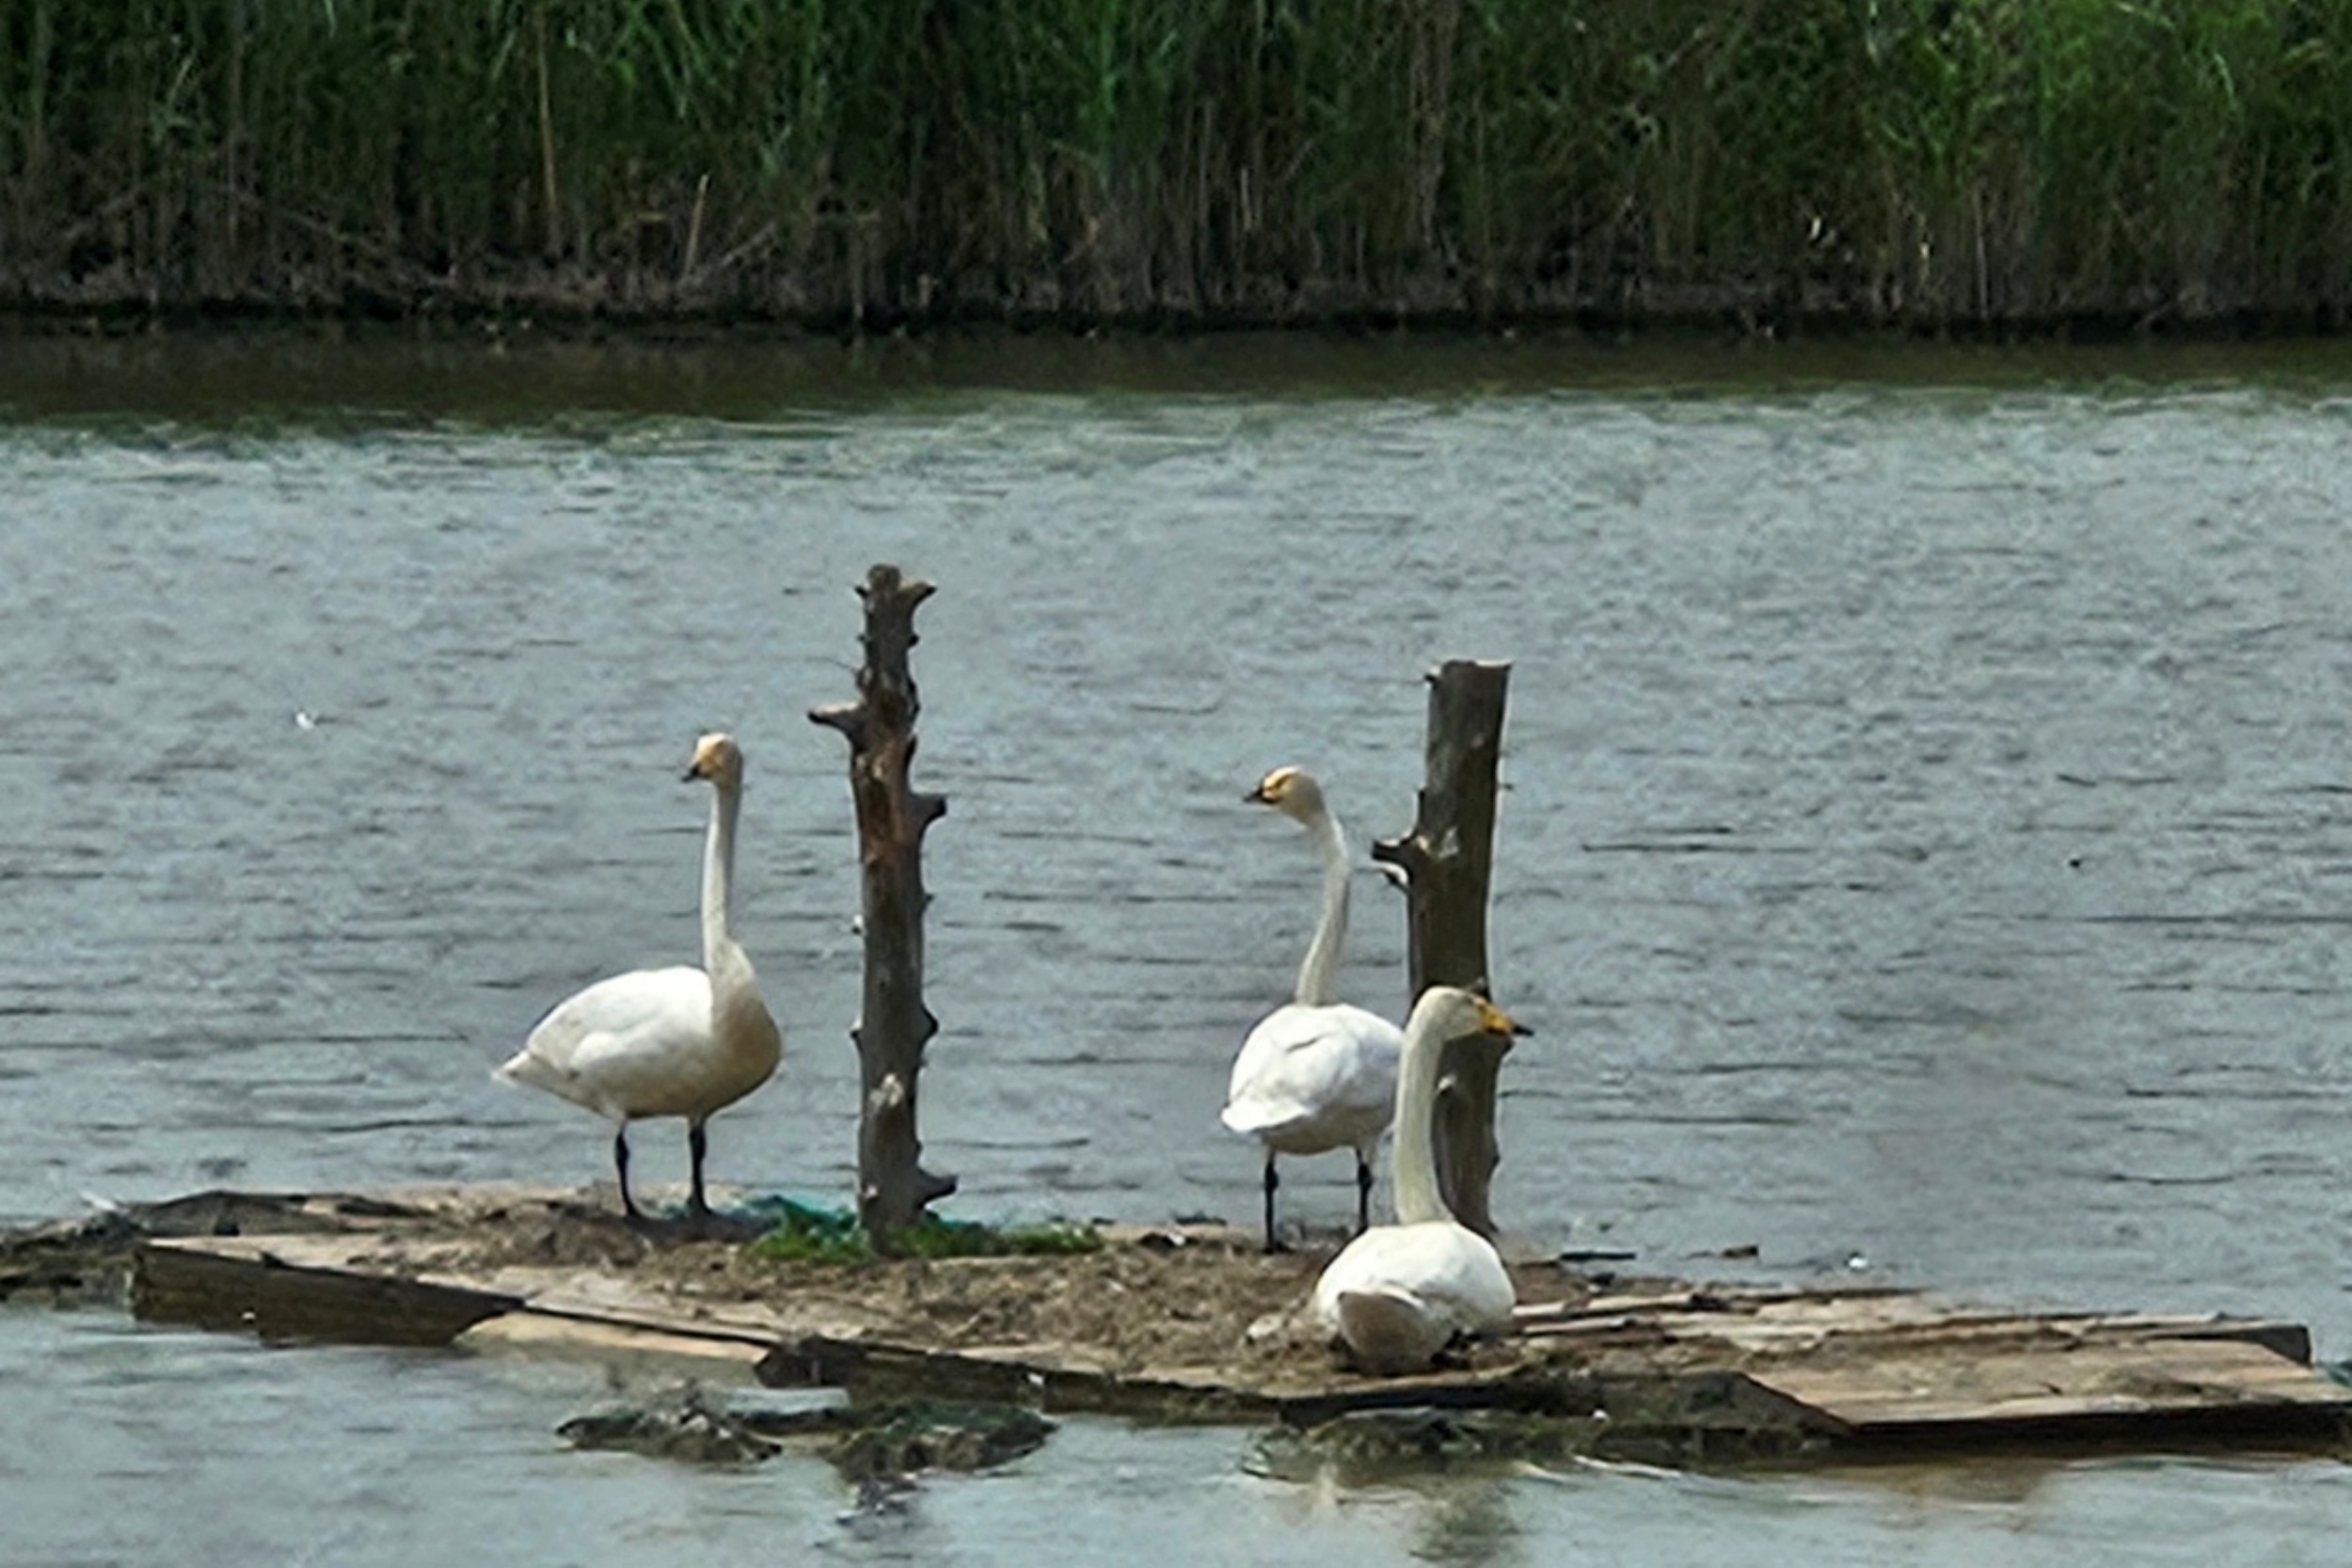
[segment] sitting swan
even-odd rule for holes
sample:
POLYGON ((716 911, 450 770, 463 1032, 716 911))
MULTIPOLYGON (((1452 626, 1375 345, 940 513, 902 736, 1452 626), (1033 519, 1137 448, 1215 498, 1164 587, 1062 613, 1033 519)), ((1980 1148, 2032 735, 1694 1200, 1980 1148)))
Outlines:
POLYGON ((712 733, 699 740, 685 778, 707 780, 714 788, 701 898, 705 968, 676 967, 628 973, 596 983, 560 1003, 533 1028, 522 1049, 495 1071, 496 1078, 546 1090, 615 1121, 614 1157, 624 1211, 632 1220, 642 1217, 628 1187, 628 1123, 646 1117, 683 1117, 688 1123, 692 1215, 708 1215, 705 1187, 706 1122, 712 1114, 751 1093, 770 1078, 781 1058, 781 1036, 760 995, 752 963, 731 934, 729 914, 734 840, 743 776, 743 754, 731 736, 712 733))
POLYGON ((1369 1227, 1373 1152, 1391 1119, 1402 1033, 1388 1021, 1364 1009, 1336 1002, 1334 993, 1346 928, 1349 868, 1345 841, 1315 779, 1302 768, 1287 767, 1269 772, 1246 800, 1273 806, 1307 828, 1325 864, 1322 912, 1299 972, 1294 1002, 1275 1010, 1250 1031, 1233 1065, 1222 1121, 1230 1130, 1257 1138, 1266 1148, 1263 1174, 1265 1245, 1270 1252, 1278 1247, 1275 1219, 1278 1154, 1310 1154, 1353 1146, 1358 1161, 1359 1232, 1369 1227))
POLYGON ((1313 1320, 1344 1342, 1359 1369, 1383 1374, 1422 1370, 1456 1337, 1495 1333, 1510 1325, 1516 1298, 1513 1283, 1493 1244, 1454 1219, 1439 1190, 1432 1148, 1432 1123, 1439 1054, 1448 1040, 1481 1032, 1506 1036, 1525 1032, 1482 997, 1454 988, 1433 987, 1422 995, 1407 1020, 1395 1103, 1393 1181, 1397 1223, 1368 1229, 1333 1259, 1318 1280, 1313 1299, 1313 1320))

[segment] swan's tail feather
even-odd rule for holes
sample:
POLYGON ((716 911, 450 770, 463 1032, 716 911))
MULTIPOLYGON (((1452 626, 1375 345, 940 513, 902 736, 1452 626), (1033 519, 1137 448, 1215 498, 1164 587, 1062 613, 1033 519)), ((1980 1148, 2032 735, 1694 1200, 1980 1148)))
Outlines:
POLYGON ((1339 1334, 1359 1365, 1368 1372, 1390 1373, 1424 1370, 1454 1337, 1453 1325, 1416 1294, 1399 1286, 1384 1285, 1340 1291, 1334 1305, 1339 1334))
POLYGON ((1288 1101, 1242 1101, 1226 1105, 1219 1116, 1223 1125, 1232 1132, 1243 1135, 1262 1137, 1269 1133, 1278 1134, 1309 1117, 1304 1107, 1288 1101))
POLYGON ((534 1087, 562 1095, 569 1085, 569 1075, 527 1049, 518 1052, 492 1071, 492 1077, 499 1082, 534 1087))

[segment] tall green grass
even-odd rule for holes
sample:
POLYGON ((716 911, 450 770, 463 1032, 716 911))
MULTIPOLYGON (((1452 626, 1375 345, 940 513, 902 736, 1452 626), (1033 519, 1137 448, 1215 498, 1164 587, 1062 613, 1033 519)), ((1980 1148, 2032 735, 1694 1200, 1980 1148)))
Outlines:
POLYGON ((881 322, 981 315, 1185 321, 1368 315, 1823 315, 1928 325, 2253 315, 2336 325, 2352 305, 2352 0, 0 0, 0 295, 24 303, 416 309, 522 307, 881 322))

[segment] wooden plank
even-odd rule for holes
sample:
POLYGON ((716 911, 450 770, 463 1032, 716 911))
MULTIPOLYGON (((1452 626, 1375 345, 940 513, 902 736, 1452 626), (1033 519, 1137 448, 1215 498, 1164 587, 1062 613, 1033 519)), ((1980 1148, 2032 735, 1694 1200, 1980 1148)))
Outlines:
POLYGON ((447 1345, 471 1324, 519 1306, 515 1298, 485 1291, 290 1261, 273 1247, 294 1238, 156 1238, 142 1243, 134 1259, 133 1309, 140 1318, 250 1332, 270 1339, 320 1339, 354 1343, 447 1345))
POLYGON ((773 1387, 833 1386, 846 1388, 856 1398, 908 1396, 983 1399, 1032 1403, 1047 1411, 1115 1414, 1166 1421, 1262 1419, 1276 1412, 1279 1402, 1224 1379, 1216 1369, 1152 1369, 1128 1372, 1036 1347, 987 1347, 971 1350, 811 1336, 779 1345, 759 1366, 759 1381, 773 1387))
POLYGON ((1790 1355, 1816 1352, 1836 1343, 1867 1340, 1883 1347, 1930 1340, 1954 1349, 2010 1339, 2085 1342, 2168 1338, 2230 1339, 2257 1343, 2290 1360, 2309 1362, 2310 1333, 2301 1325, 2278 1320, 2229 1318, 2217 1315, 2024 1312, 1963 1307, 1920 1292, 1876 1291, 1693 1291, 1636 1296, 1600 1296, 1586 1302, 1522 1306, 1516 1314, 1518 1331, 1529 1338, 1635 1336, 1717 1342, 1743 1352, 1790 1355))
POLYGON ((1595 1295, 1578 1300, 1523 1302, 1513 1309, 1515 1321, 1523 1327, 1592 1317, 1649 1313, 1751 1314, 1777 1307, 1850 1312, 1859 1304, 1892 1304, 1912 1314, 1936 1312, 1931 1297, 1892 1287, 1832 1283, 1813 1286, 1676 1285, 1665 1289, 1595 1295))
POLYGON ((1992 1430, 2135 1418, 2179 1418, 2227 1412, 2241 1417, 2254 1411, 2352 1416, 2352 1391, 2258 1344, 2228 1339, 2153 1339, 1979 1354, 1792 1361, 1748 1369, 1754 1380, 1829 1416, 1856 1434, 1877 1436, 1976 1427, 1992 1430))
POLYGON ((687 1369, 699 1380, 720 1379, 749 1384, 756 1381, 756 1370, 772 1347, 736 1337, 670 1332, 651 1328, 557 1315, 524 1309, 491 1317, 471 1324, 453 1340, 455 1348, 482 1354, 511 1354, 592 1359, 598 1362, 687 1369))

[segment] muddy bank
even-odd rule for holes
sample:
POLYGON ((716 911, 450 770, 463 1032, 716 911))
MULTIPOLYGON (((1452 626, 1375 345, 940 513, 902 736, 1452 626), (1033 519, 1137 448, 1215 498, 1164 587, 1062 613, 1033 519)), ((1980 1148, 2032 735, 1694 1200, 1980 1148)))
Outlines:
POLYGON ((1283 332, 1551 335, 1606 342, 1693 339, 1743 342, 1812 337, 2004 344, 2107 344, 2154 340, 2215 342, 2341 336, 2345 313, 2330 301, 2137 292, 2108 299, 1985 312, 1915 311, 1881 290, 1830 279, 1786 282, 1653 283, 1628 277, 1595 286, 1535 285, 1498 297, 1442 272, 1385 284, 1263 278, 1203 293, 1102 301, 1045 276, 1008 290, 993 276, 961 291, 927 285, 903 297, 834 283, 771 291, 675 285, 644 277, 525 266, 493 279, 465 280, 416 272, 342 277, 330 286, 205 288, 109 273, 92 277, 21 273, 0 287, 0 327, 16 335, 116 336, 269 327, 382 327, 498 342, 512 340, 638 339, 660 342, 843 341, 1005 330, 1020 334, 1153 338, 1283 332))

